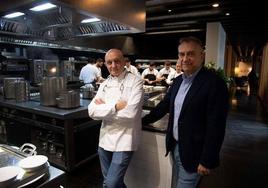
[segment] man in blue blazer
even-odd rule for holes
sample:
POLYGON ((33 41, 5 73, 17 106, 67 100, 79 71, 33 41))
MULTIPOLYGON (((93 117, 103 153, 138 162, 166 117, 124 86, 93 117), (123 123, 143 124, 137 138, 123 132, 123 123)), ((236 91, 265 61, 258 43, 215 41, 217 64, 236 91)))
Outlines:
POLYGON ((184 73, 176 78, 167 93, 164 99, 147 115, 143 119, 143 124, 147 124, 152 123, 162 118, 165 114, 169 113, 169 121, 166 136, 166 156, 171 151, 175 173, 177 188, 195 188, 202 175, 208 175, 212 169, 219 165, 219 154, 224 139, 228 106, 228 90, 224 80, 219 77, 214 73, 204 68, 204 52, 202 44, 200 40, 194 37, 181 38, 178 50, 178 59, 181 64, 182 69, 184 73))

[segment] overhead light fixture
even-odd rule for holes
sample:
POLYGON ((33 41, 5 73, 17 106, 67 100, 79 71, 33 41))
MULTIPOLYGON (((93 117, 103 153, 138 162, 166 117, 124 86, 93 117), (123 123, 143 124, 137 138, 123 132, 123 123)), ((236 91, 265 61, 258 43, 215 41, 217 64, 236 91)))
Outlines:
POLYGON ((215 8, 219 7, 219 3, 215 3, 211 6, 215 8))
POLYGON ((229 14, 228 12, 224 15, 229 16, 230 16, 230 12, 229 14))
POLYGON ((97 22, 101 20, 99 19, 94 17, 94 18, 85 19, 80 22, 82 23, 88 23, 97 22))
POLYGON ((18 17, 26 14, 22 13, 23 12, 13 12, 15 13, 8 14, 3 17, 6 18, 13 18, 18 17))
POLYGON ((57 7, 57 6, 51 3, 44 3, 46 4, 42 4, 34 7, 29 10, 33 11, 41 11, 46 10, 57 7))
POLYGON ((168 11, 169 13, 173 11, 171 10, 170 8, 168 11))
POLYGON ((151 35, 164 34, 179 33, 195 32, 199 32, 204 30, 202 29, 188 29, 184 30, 180 30, 170 31, 166 31, 152 32, 146 32, 145 35, 151 35))

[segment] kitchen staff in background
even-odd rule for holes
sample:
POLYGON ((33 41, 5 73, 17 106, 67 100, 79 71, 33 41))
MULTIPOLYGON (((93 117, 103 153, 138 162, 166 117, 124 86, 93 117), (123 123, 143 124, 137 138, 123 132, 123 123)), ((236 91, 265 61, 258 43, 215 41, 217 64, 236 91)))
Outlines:
POLYGON ((131 62, 129 58, 127 57, 124 58, 126 65, 125 67, 127 71, 139 76, 140 76, 140 75, 137 68, 135 66, 131 65, 131 62))
POLYGON ((169 86, 167 82, 166 81, 167 78, 169 74, 176 72, 171 66, 171 62, 169 61, 165 61, 164 68, 162 68, 159 72, 157 76, 157 81, 162 83, 160 84, 163 86, 167 86, 167 87, 169 86))
POLYGON ((179 59, 176 64, 176 71, 169 74, 167 80, 166 79, 167 84, 171 85, 172 84, 174 79, 178 76, 184 73, 182 72, 181 68, 181 65, 179 59))
POLYGON ((176 181, 177 188, 195 188, 201 176, 210 174, 210 170, 219 165, 219 155, 224 138, 228 108, 228 90, 224 80, 212 72, 203 67, 205 54, 200 40, 194 37, 181 38, 178 50, 178 58, 184 73, 176 78, 175 78, 164 99, 147 115, 143 119, 144 124, 152 123, 162 118, 165 114, 169 113, 169 119, 166 136, 166 155, 171 152, 173 160, 173 168, 174 166, 173 176, 176 181))
POLYGON ((142 74, 143 70, 143 69, 140 62, 137 62, 136 61, 135 66, 137 69, 140 75, 142 74))
POLYGON ((97 67, 98 71, 98 75, 100 75, 99 83, 100 81, 100 83, 104 81, 105 80, 102 76, 102 70, 101 69, 104 63, 103 59, 102 58, 98 58, 96 61, 95 66, 97 67))
POLYGON ((105 188, 125 188, 124 177, 128 166, 134 151, 137 150, 141 134, 141 118, 143 99, 143 82, 140 77, 127 72, 125 68, 125 61, 122 52, 117 49, 110 49, 105 56, 105 63, 110 73, 110 75, 100 86, 96 95, 88 107, 88 112, 90 117, 97 120, 102 120, 102 125, 100 131, 98 152, 100 160, 101 168, 104 179, 103 186, 105 188))
POLYGON ((101 76, 100 75, 98 70, 96 66, 94 66, 94 64, 95 60, 93 58, 89 58, 88 60, 88 64, 83 67, 82 68, 80 72, 79 79, 83 81, 86 87, 90 87, 94 85, 95 82, 99 82, 101 76))
POLYGON ((154 62, 150 62, 149 67, 150 68, 146 68, 142 73, 142 79, 144 80, 144 84, 147 85, 156 85, 157 81, 156 77, 158 73, 158 72, 155 67, 155 63, 154 62))

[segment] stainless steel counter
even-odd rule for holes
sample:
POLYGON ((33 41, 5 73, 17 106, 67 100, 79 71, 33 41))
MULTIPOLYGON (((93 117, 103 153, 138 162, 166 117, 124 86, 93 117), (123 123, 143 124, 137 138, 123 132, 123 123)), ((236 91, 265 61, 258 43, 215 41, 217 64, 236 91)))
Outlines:
MULTIPOLYGON (((167 128, 168 124, 169 114, 166 115, 161 119, 154 123, 146 125, 143 125, 142 128, 144 130, 153 132, 166 133, 167 128)), ((149 110, 143 110, 143 115, 145 115, 149 113, 149 110)))
POLYGON ((88 105, 91 101, 89 100, 80 100, 80 107, 72 109, 62 109, 54 107, 41 106, 38 101, 17 102, 14 100, 6 100, 0 97, 0 118, 2 118, 5 123, 5 128, 6 132, 5 136, 0 137, 3 143, 12 144, 19 146, 26 142, 32 143, 36 145, 38 149, 38 153, 42 153, 48 156, 50 162, 61 169, 70 171, 84 163, 84 162, 93 159, 97 154, 97 149, 99 133, 101 122, 93 120, 89 118, 87 109, 88 105), (64 157, 60 160, 54 155, 50 154, 48 149, 44 151, 42 144, 43 142, 47 142, 48 146, 52 144, 64 153, 64 157), (84 150, 85 146, 88 146, 87 150, 84 150), (20 135, 17 131, 21 131, 20 135), (48 140, 49 134, 51 138, 48 140), (41 134, 43 137, 38 136, 41 134))
MULTIPOLYGON (((21 171, 18 175, 17 179, 8 183, 8 187, 13 188, 21 186, 22 187, 29 185, 28 187, 57 187, 64 186, 65 184, 65 175, 64 171, 50 165, 47 166, 47 167, 40 169, 36 171, 30 172, 21 171)), ((18 162, 26 157, 24 153, 17 150, 7 145, 1 145, 0 143, 0 167, 13 166, 18 166, 18 162)))
POLYGON ((19 110, 23 110, 23 111, 37 114, 42 115, 43 115, 54 118, 62 119, 66 120, 67 119, 74 119, 88 117, 88 113, 87 108, 91 100, 86 100, 80 99, 80 107, 72 109, 60 109, 60 108, 44 106, 40 105, 40 102, 32 101, 21 102, 17 102, 14 100, 8 100, 4 99, 1 95, 0 100, 0 106, 6 107, 19 110))

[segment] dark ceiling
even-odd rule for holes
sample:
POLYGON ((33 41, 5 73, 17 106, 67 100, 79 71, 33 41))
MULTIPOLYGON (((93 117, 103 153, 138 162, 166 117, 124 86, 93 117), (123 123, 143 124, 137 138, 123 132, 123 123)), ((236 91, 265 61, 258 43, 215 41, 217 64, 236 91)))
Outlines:
POLYGON ((252 0, 224 0, 216 1, 194 0, 146 0, 146 33, 172 33, 179 32, 191 34, 191 32, 205 32, 207 22, 221 22, 221 23, 227 34, 227 39, 233 46, 238 55, 245 57, 250 56, 252 51, 257 55, 260 54, 263 46, 268 40, 268 15, 264 1, 252 0), (219 7, 213 9, 212 4, 216 2, 219 3, 219 7), (225 14, 227 13, 231 14, 228 16, 225 14), (167 11, 171 9, 171 12, 167 11))

